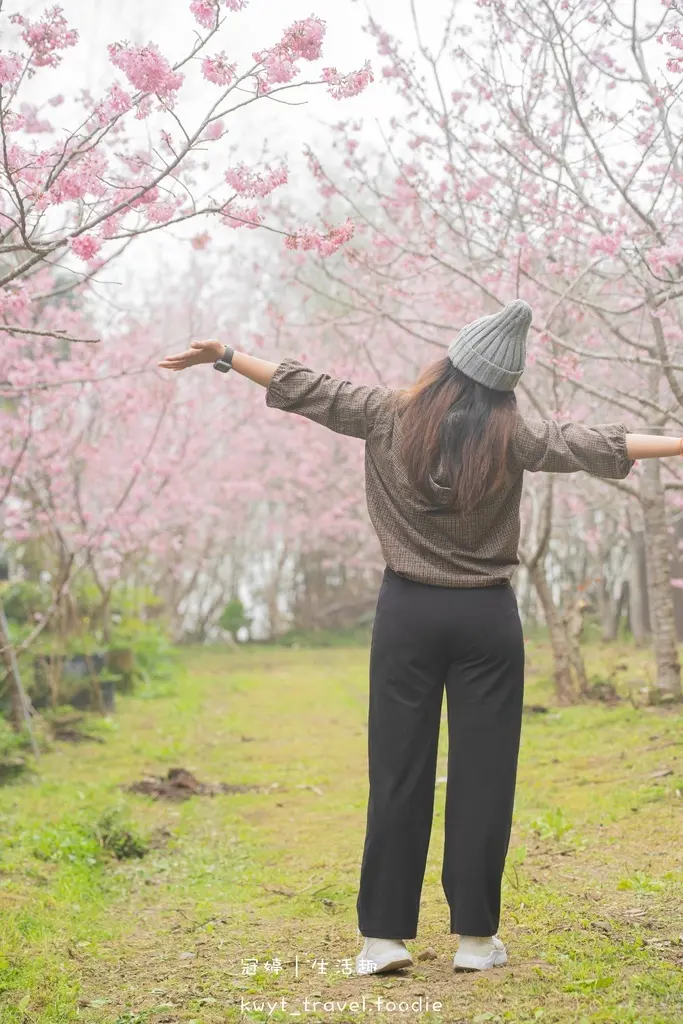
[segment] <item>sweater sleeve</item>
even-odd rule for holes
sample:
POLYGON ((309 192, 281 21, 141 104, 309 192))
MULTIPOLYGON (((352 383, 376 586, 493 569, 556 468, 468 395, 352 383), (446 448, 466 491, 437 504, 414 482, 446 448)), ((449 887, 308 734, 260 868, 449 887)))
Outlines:
POLYGON ((628 458, 626 441, 627 428, 621 422, 588 426, 577 422, 544 420, 528 420, 520 416, 511 443, 513 457, 520 468, 532 472, 572 473, 582 470, 594 476, 609 479, 623 479, 629 474, 635 460, 628 458))
POLYGON ((357 385, 310 369, 295 359, 288 357, 279 364, 266 391, 266 406, 296 413, 339 433, 366 439, 387 411, 395 393, 392 389, 380 386, 357 385))

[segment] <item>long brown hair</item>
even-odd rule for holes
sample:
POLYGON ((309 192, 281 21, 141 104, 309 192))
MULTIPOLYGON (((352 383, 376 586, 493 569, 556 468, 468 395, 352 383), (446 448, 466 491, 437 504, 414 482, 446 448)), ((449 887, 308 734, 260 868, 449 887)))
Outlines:
POLYGON ((438 483, 451 491, 450 505, 464 515, 502 486, 505 476, 507 452, 516 413, 516 400, 514 392, 495 391, 476 382, 455 368, 447 356, 428 366, 415 385, 403 392, 400 399, 403 441, 402 454, 410 480, 423 496, 434 499, 433 481, 438 475, 438 483))

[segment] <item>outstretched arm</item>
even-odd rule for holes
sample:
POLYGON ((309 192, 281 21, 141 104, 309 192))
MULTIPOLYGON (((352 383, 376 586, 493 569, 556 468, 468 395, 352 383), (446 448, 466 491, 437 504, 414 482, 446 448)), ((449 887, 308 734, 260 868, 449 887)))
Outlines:
POLYGON ((620 479, 627 476, 635 460, 655 457, 676 456, 683 454, 683 442, 680 438, 628 433, 625 425, 617 422, 591 426, 574 421, 528 420, 520 415, 512 439, 512 453, 517 463, 522 469, 534 472, 573 473, 581 470, 602 478, 620 479))
POLYGON ((656 435, 626 434, 626 445, 629 458, 636 460, 637 459, 683 455, 683 438, 656 435))
MULTIPOLYGON (((285 358, 279 364, 234 351, 232 366, 238 372, 266 388, 266 402, 267 406, 295 413, 320 424, 338 433, 366 439, 384 417, 396 392, 386 387, 357 384, 313 370, 293 358, 285 358)), ((158 366, 176 371, 201 363, 212 363, 223 354, 225 346, 215 341, 193 342, 191 348, 180 354, 164 358, 158 366)))

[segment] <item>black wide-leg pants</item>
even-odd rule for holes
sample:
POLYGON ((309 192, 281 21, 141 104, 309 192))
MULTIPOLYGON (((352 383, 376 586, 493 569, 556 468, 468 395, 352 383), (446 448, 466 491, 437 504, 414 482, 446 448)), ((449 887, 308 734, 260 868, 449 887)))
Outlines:
POLYGON ((489 936, 496 933, 499 922, 502 875, 510 836, 521 725, 524 667, 524 644, 515 593, 509 584, 478 588, 450 588, 416 583, 386 568, 380 590, 371 644, 368 737, 369 771, 369 801, 357 907, 359 931, 366 936, 403 939, 415 937, 433 814, 438 739, 443 694, 446 690, 449 740, 442 884, 450 909, 450 930, 462 935, 489 936))

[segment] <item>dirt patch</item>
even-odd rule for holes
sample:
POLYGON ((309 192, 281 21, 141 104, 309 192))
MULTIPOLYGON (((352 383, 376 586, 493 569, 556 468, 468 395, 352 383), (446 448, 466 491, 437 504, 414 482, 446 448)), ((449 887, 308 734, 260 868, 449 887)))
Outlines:
POLYGON ((147 795, 157 799, 159 798, 176 801, 186 800, 195 795, 206 796, 212 796, 228 793, 239 793, 264 789, 264 787, 248 784, 210 783, 201 782, 189 771, 183 768, 174 768, 169 770, 167 776, 147 776, 125 787, 128 791, 147 795))

